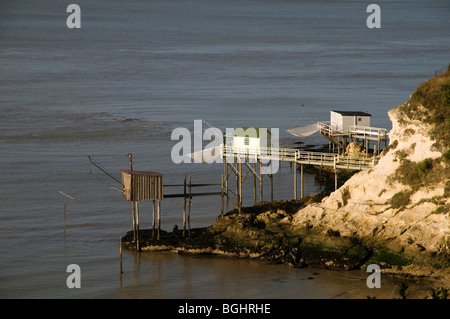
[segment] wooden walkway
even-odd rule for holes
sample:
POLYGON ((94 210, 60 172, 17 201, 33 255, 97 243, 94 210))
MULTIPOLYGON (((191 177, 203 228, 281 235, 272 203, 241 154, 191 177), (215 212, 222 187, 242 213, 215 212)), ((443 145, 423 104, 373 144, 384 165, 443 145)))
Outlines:
POLYGON ((224 146, 223 151, 223 157, 243 158, 254 159, 255 161, 259 159, 284 161, 293 162, 298 164, 302 164, 333 167, 335 169, 339 169, 360 170, 372 168, 378 163, 379 157, 354 157, 342 156, 332 153, 328 153, 308 151, 303 151, 295 149, 285 148, 261 148, 257 150, 254 150, 246 148, 235 148, 231 143, 224 146))
POLYGON ((380 140, 384 141, 387 136, 387 129, 374 127, 358 126, 359 125, 350 126, 348 130, 339 130, 333 127, 328 123, 318 122, 318 129, 322 135, 331 136, 346 136, 350 137, 367 139, 376 140, 380 140))

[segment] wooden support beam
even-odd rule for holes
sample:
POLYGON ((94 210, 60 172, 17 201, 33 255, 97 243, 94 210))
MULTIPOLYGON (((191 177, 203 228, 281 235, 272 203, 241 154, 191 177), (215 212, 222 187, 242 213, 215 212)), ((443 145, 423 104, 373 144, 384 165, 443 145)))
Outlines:
POLYGON ((262 173, 262 164, 259 160, 260 168, 259 172, 260 174, 260 202, 264 201, 263 200, 263 177, 264 175, 262 173))
POLYGON ((189 238, 191 234, 190 219, 190 215, 192 202, 191 189, 192 189, 191 184, 191 176, 189 176, 189 191, 188 214, 188 234, 189 238))
POLYGON ((335 190, 337 190, 338 186, 337 171, 337 169, 335 169, 335 190))
POLYGON ((297 165, 299 164, 295 163, 294 164, 294 199, 297 200, 297 165))
POLYGON ((183 210, 183 227, 182 236, 185 237, 186 227, 186 193, 186 173, 184 176, 184 182, 183 203, 184 203, 183 210))
POLYGON ((122 261, 122 236, 120 236, 120 247, 119 251, 120 257, 120 274, 124 273, 123 272, 122 261))
POLYGON ((221 180, 221 217, 223 217, 224 209, 224 176, 222 173, 221 180))
MULTIPOLYGON (((131 201, 132 205, 132 210, 133 228, 133 240, 136 241, 136 217, 135 205, 134 201, 131 201)), ((132 158, 132 154, 130 153, 128 153, 130 167, 130 171, 134 170, 133 169, 132 158)))
POLYGON ((300 165, 301 169, 301 199, 303 199, 304 195, 304 175, 303 164, 300 165))
POLYGON ((273 174, 269 174, 270 179, 271 193, 271 202, 273 202, 273 174))
POLYGON ((64 201, 64 236, 66 233, 66 201, 64 201))
POLYGON ((224 162, 224 166, 225 184, 225 189, 227 200, 227 204, 226 202, 227 208, 229 204, 228 181, 228 176, 229 178, 228 171, 228 166, 226 156, 223 156, 224 162))
POLYGON ((242 210, 242 185, 243 181, 242 172, 242 161, 240 161, 239 164, 239 203, 239 214, 241 214, 242 210))
POLYGON ((158 223, 157 236, 157 240, 160 240, 160 234, 161 218, 161 212, 160 205, 161 201, 159 199, 158 201, 158 207, 157 205, 158 213, 158 223))
POLYGON ((238 211, 240 214, 240 204, 239 206, 240 201, 239 194, 240 196, 239 189, 239 169, 237 163, 237 158, 235 158, 234 163, 235 167, 236 185, 236 202, 238 206, 238 211))
POLYGON ((135 203, 136 209, 136 248, 139 252, 140 248, 140 244, 139 227, 139 211, 138 202, 135 203))
POLYGON ((155 200, 153 200, 153 212, 152 217, 153 215, 152 222, 152 237, 156 236, 155 235, 155 200))
POLYGON ((253 169, 252 173, 254 178, 253 184, 254 188, 254 204, 258 203, 257 202, 257 198, 256 185, 256 176, 255 167, 255 163, 253 163, 253 169))

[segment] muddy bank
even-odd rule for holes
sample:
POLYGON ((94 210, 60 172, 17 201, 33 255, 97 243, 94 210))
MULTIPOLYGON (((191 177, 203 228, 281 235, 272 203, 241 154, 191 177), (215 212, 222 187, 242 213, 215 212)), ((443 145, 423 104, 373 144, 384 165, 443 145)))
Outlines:
MULTIPOLYGON (((368 265, 374 263, 380 265, 382 273, 398 281, 400 287, 406 282, 411 285, 439 288, 449 286, 448 274, 434 272, 433 276, 422 274, 427 273, 423 265, 419 266, 412 264, 410 260, 388 251, 383 247, 374 247, 366 245, 363 240, 354 237, 344 236, 339 232, 330 228, 325 232, 317 230, 311 225, 306 224, 302 227, 295 226, 293 219, 298 211, 312 203, 320 202, 322 195, 313 194, 301 200, 277 201, 271 203, 263 202, 251 207, 245 207, 240 215, 236 210, 232 210, 222 217, 218 217, 212 226, 207 227, 191 229, 190 236, 187 229, 184 237, 182 230, 175 230, 171 232, 161 231, 159 241, 153 234, 152 230, 140 230, 140 246, 142 251, 171 251, 181 254, 196 254, 237 258, 255 259, 274 264, 284 264, 296 268, 308 267, 342 271, 360 269, 364 269, 368 265)), ((136 245, 131 230, 123 237, 123 245, 130 249, 136 250, 136 245)))
MULTIPOLYGON (((218 217, 212 226, 203 228, 191 229, 189 234, 187 230, 184 238, 182 230, 175 230, 171 232, 161 231, 159 241, 153 234, 152 230, 140 230, 140 247, 142 251, 175 251, 179 253, 185 253, 219 255, 233 257, 258 259, 279 264, 287 264, 293 267, 302 267, 311 266, 337 270, 344 269, 355 269, 361 267, 372 254, 371 250, 363 246, 358 239, 340 236, 340 234, 330 230, 325 237, 317 233, 307 225, 302 229, 293 226, 292 221, 294 215, 298 210, 307 205, 321 200, 322 196, 318 194, 313 194, 300 200, 276 201, 271 203, 263 202, 251 207, 244 207, 242 213, 238 214, 237 210, 232 210, 222 217, 218 217)), ((136 245, 131 230, 123 239, 123 243, 127 248, 136 249, 136 245)))

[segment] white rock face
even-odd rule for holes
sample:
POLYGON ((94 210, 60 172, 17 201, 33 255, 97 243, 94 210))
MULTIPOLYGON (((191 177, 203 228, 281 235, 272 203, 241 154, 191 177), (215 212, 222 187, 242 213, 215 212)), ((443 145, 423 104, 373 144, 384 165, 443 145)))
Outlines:
MULTIPOLYGON (((401 208, 392 208, 389 202, 394 195, 402 191, 412 191, 411 186, 388 180, 388 176, 394 173, 400 165, 399 151, 408 155, 404 158, 414 162, 422 161, 427 158, 438 158, 443 154, 432 149, 433 141, 426 135, 427 130, 423 123, 400 118, 398 108, 394 108, 388 113, 393 125, 389 135, 391 144, 397 140, 397 146, 387 152, 373 169, 362 171, 354 175, 343 185, 320 203, 312 204, 297 212, 293 219, 293 223, 299 227, 309 225, 324 232, 330 229, 340 232, 341 236, 356 236, 369 245, 383 245, 394 251, 402 251, 407 254, 416 255, 421 252, 444 254, 450 254, 450 214, 431 214, 438 206, 430 199, 436 196, 443 196, 445 183, 449 180, 450 176, 442 176, 442 182, 414 190, 411 195, 409 204, 401 208)), ((448 197, 445 203, 450 205, 448 197)))

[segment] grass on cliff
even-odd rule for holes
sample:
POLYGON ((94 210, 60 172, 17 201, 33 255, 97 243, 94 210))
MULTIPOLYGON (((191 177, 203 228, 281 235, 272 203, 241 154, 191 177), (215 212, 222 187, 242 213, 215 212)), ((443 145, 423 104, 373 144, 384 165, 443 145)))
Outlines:
MULTIPOLYGON (((449 160, 445 158, 445 155, 434 159, 427 158, 419 162, 413 162, 407 159, 401 159, 400 165, 392 175, 388 177, 388 182, 396 181, 411 187, 410 195, 422 187, 428 187, 439 184, 450 176, 450 169, 449 160)), ((406 204, 410 203, 406 199, 406 194, 397 194, 390 200, 394 208, 401 207, 401 203, 406 204)), ((450 189, 447 181, 445 185, 442 197, 450 197, 450 189)), ((446 213, 449 210, 445 209, 446 213)))
POLYGON ((411 96, 408 102, 400 107, 399 111, 410 119, 417 119, 425 123, 430 124, 432 128, 429 133, 432 139, 436 141, 436 147, 442 151, 450 149, 450 63, 448 69, 440 76, 434 77, 419 85, 415 91, 411 96), (424 108, 420 107, 421 104, 424 108))
POLYGON ((401 254, 398 254, 391 251, 384 247, 380 247, 376 249, 375 250, 370 258, 366 263, 368 264, 372 263, 389 265, 390 266, 396 266, 400 267, 410 265, 412 261, 412 260, 406 257, 401 254))

